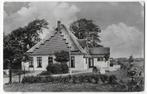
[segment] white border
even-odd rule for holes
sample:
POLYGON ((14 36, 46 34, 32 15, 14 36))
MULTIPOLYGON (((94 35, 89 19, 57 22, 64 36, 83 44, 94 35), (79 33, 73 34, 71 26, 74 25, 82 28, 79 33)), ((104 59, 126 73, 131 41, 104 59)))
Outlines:
MULTIPOLYGON (((72 0, 74 1, 70 0, 42 0, 44 1, 38 0, 0 0, 0 64, 1 62, 0 67, 0 92, 2 93, 6 93, 10 94, 14 93, 14 94, 18 93, 17 94, 25 93, 23 92, 4 92, 3 89, 3 79, 2 81, 3 77, 3 6, 4 2, 35 2, 42 1, 40 2, 47 1, 52 1, 56 2, 54 1, 61 2, 145 2, 146 5, 147 0, 146 2, 146 0, 72 0)), ((147 81, 146 78, 147 80, 146 74, 147 76, 147 64, 145 64, 145 91, 141 92, 119 92, 121 93, 132 94, 130 93, 135 94, 133 93, 138 94, 147 94, 147 90, 146 89, 147 85, 147 81)), ((111 94, 116 93, 120 93, 118 92, 93 92, 94 93, 92 94, 96 93, 111 94)), ((78 94, 83 93, 87 94, 88 93, 92 93, 92 92, 76 92, 78 94)), ((42 94, 45 93, 60 93, 58 92, 41 92, 42 94)), ((145 37, 145 47, 147 47, 147 38, 145 37)), ((147 9, 145 5, 145 15, 145 16, 146 17, 147 9)), ((27 93, 41 93, 39 92, 24 92, 27 93)), ((147 34, 145 31, 145 35, 146 37, 147 35, 147 34)), ((145 56, 145 60, 147 58, 146 54, 145 56)), ((68 94, 70 93, 68 92, 64 92, 62 93, 68 93, 68 94)), ((145 19, 145 23, 147 21, 146 18, 145 19)), ((147 27, 146 23, 145 26, 146 27, 147 27)), ((145 49, 145 53, 147 52, 145 49)), ((72 93, 75 93, 73 92, 69 92, 72 93)))

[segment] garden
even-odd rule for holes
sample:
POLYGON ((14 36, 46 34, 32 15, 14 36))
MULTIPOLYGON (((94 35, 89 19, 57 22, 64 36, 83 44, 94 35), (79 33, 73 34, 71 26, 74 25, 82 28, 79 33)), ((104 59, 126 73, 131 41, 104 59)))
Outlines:
MULTIPOLYGON (((62 75, 54 76, 51 74, 63 74, 68 73, 68 67, 66 63, 64 62, 60 63, 52 64, 46 68, 48 70, 46 71, 45 71, 36 76, 26 76, 23 78, 21 83, 16 83, 4 85, 4 90, 7 91, 19 91, 23 92, 36 91, 43 91, 45 92, 50 91, 62 92, 60 91, 69 92, 75 92, 79 91, 86 92, 92 92, 96 91, 103 92, 126 92, 143 91, 144 89, 144 76, 139 72, 141 71, 137 70, 136 74, 133 68, 137 65, 138 69, 142 69, 136 64, 143 64, 144 62, 145 61, 140 62, 142 61, 137 62, 131 57, 129 57, 129 59, 125 61, 118 60, 120 61, 116 62, 119 63, 121 66, 122 67, 118 70, 114 72, 106 72, 106 74, 101 74, 97 72, 85 73, 74 74, 62 75)), ((63 60, 62 56, 58 56, 58 60, 63 60)))

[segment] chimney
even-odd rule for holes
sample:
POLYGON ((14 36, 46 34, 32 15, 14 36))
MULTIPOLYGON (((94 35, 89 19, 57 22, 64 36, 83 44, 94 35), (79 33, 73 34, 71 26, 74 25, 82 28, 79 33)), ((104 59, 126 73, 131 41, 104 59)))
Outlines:
POLYGON ((57 21, 57 29, 60 33, 60 28, 61 22, 59 21, 57 21))

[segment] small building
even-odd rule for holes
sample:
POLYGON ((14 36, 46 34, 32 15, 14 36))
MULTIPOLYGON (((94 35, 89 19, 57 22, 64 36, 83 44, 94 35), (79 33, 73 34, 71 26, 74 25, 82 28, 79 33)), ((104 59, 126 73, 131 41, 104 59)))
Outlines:
POLYGON ((77 39, 73 33, 67 28, 62 24, 59 21, 57 27, 57 28, 54 32, 54 34, 50 37, 48 37, 38 43, 26 52, 29 53, 31 57, 31 61, 30 62, 22 63, 22 68, 26 70, 38 70, 45 71, 47 66, 50 64, 54 63, 58 63, 54 60, 55 58, 54 52, 58 52, 63 50, 69 52, 70 58, 70 60, 67 64, 71 72, 72 71, 91 71, 94 65, 95 66, 101 70, 105 69, 108 67, 110 67, 109 59, 110 53, 110 48, 108 47, 101 47, 103 46, 95 47, 89 47, 88 48, 86 39, 77 39))

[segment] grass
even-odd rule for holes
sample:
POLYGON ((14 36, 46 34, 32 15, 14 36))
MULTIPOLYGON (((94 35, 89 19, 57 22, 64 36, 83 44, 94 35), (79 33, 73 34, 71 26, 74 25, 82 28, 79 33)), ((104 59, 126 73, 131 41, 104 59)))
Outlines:
MULTIPOLYGON (((84 83, 77 84, 69 83, 53 83, 49 82, 51 83, 37 83, 29 84, 15 83, 7 85, 4 85, 4 90, 10 92, 42 92, 40 91, 47 92, 118 92, 116 91, 120 92, 123 91, 121 92, 125 92, 128 90, 124 89, 120 88, 122 87, 117 86, 113 86, 109 84, 100 84, 84 83)), ((109 72, 108 75, 116 75, 116 76, 118 79, 124 81, 122 82, 127 82, 128 80, 128 78, 126 72, 128 71, 124 70, 117 70, 119 71, 109 72)), ((142 62, 135 62, 136 64, 134 65, 139 66, 144 66, 144 63, 142 62)), ((88 75, 88 73, 85 74, 88 75)))
POLYGON ((118 87, 117 88, 115 87, 110 86, 112 85, 106 84, 108 85, 102 84, 93 84, 89 83, 75 84, 69 83, 65 84, 61 83, 39 83, 27 84, 17 83, 13 83, 15 84, 8 85, 4 85, 4 90, 8 92, 17 92, 15 91, 20 92, 97 92, 95 91, 102 92, 108 92, 108 91, 110 92, 125 91, 118 87))

